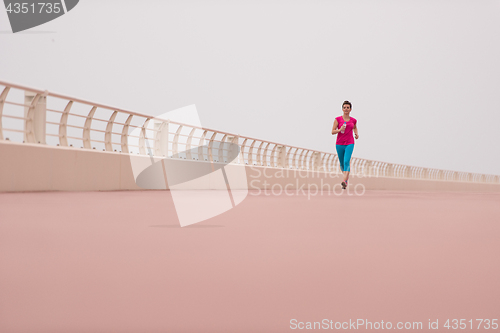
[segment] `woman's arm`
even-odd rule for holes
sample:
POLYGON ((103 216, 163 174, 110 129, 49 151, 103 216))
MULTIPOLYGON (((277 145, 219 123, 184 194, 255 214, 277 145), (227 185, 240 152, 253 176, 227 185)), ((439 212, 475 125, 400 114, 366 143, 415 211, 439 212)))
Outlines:
POLYGON ((359 138, 357 126, 357 123, 355 124, 354 125, 353 131, 355 135, 355 139, 358 139, 359 138))
POLYGON ((340 132, 340 130, 336 128, 338 128, 338 123, 337 119, 335 119, 332 130, 332 135, 334 135, 340 132))

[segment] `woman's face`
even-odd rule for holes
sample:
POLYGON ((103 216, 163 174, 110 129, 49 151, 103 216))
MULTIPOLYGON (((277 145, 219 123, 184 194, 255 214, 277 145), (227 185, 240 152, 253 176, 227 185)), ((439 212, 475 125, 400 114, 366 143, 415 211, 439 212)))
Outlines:
POLYGON ((343 113, 347 115, 351 112, 351 106, 348 104, 344 104, 342 108, 343 109, 343 113))

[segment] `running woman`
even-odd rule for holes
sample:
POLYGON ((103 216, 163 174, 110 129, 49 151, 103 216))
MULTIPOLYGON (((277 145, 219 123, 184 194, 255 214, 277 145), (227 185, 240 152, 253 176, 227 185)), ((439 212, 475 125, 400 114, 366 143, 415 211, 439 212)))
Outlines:
POLYGON ((359 138, 356 119, 349 116, 353 105, 348 101, 344 101, 342 107, 343 115, 335 118, 332 130, 332 135, 337 134, 336 148, 341 170, 343 173, 343 180, 341 184, 343 189, 346 189, 348 182, 350 170, 350 163, 351 157, 354 147, 354 143, 353 132, 356 139, 359 138))

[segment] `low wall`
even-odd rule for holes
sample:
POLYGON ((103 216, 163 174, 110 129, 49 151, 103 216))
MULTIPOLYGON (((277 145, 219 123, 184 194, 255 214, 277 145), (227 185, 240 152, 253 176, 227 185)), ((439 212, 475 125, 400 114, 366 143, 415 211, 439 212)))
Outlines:
MULTIPOLYGON (((151 157, 68 147, 57 147, 38 144, 25 144, 6 141, 0 141, 0 192, 43 191, 101 191, 124 190, 144 190, 135 181, 138 174, 137 165, 144 165, 139 171, 155 162, 160 162, 154 171, 156 176, 150 179, 150 183, 142 186, 152 189, 226 189, 228 181, 231 189, 271 189, 275 191, 300 189, 305 190, 340 190, 340 174, 266 167, 229 164, 224 167, 224 171, 215 163, 215 172, 209 172, 204 176, 188 182, 179 183, 174 186, 165 181, 165 163, 156 157, 153 162, 151 157)), ((350 188, 357 191, 368 190, 456 191, 500 192, 500 184, 494 184, 379 177, 361 177, 353 175, 350 180, 350 188)), ((181 172, 196 164, 206 169, 209 163, 196 161, 176 160, 175 165, 181 172)), ((169 175, 168 180, 173 181, 169 175)))

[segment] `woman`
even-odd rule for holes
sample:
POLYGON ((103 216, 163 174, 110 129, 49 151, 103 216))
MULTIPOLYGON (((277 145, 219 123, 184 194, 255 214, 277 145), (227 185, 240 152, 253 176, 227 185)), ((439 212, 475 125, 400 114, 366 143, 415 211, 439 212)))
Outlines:
POLYGON ((353 105, 348 101, 344 101, 342 107, 343 115, 335 118, 332 131, 332 135, 337 134, 336 147, 338 157, 340 164, 340 168, 343 173, 343 180, 341 184, 343 189, 346 189, 348 182, 350 170, 350 161, 354 146, 353 131, 356 139, 359 138, 356 119, 349 116, 353 105))

